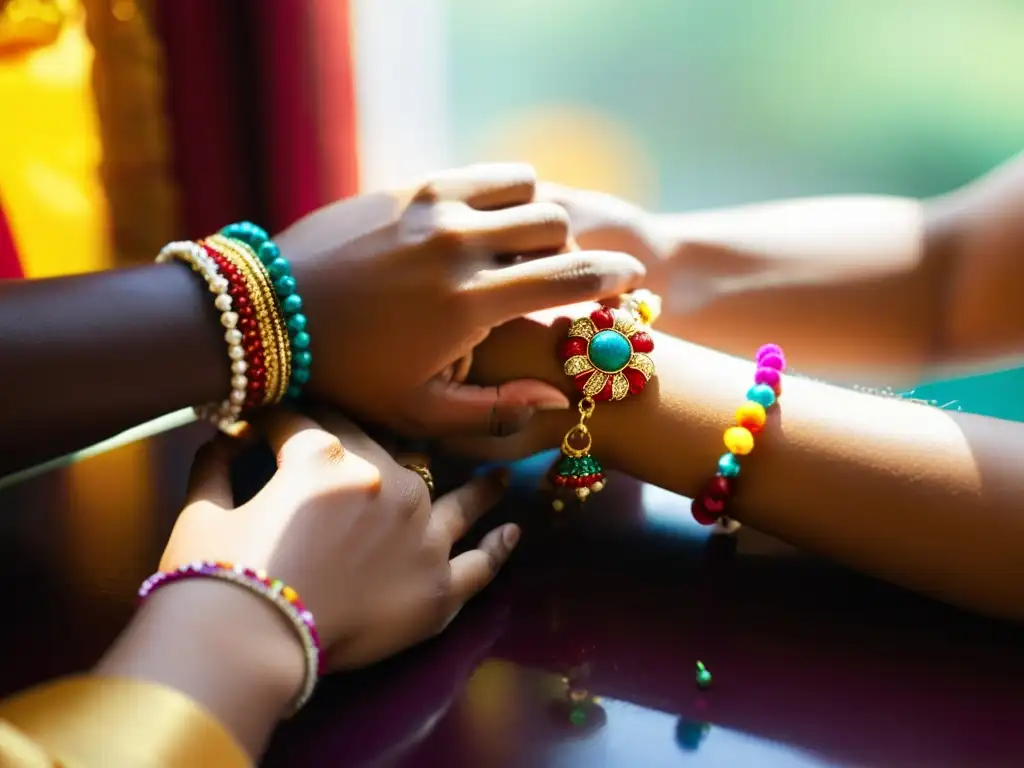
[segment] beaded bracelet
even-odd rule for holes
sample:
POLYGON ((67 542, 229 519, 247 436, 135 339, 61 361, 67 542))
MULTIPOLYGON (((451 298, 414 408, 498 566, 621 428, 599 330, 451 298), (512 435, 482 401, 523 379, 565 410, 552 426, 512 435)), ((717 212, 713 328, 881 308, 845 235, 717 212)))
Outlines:
MULTIPOLYGON (((620 401, 631 395, 639 395, 655 372, 654 362, 648 355, 654 348, 654 341, 646 331, 660 313, 660 298, 644 289, 624 296, 618 308, 603 307, 571 322, 561 353, 564 373, 573 379, 582 396, 578 404, 579 420, 564 436, 561 446, 562 457, 552 470, 551 481, 557 489, 570 489, 581 502, 605 487, 606 479, 601 463, 591 455, 592 436, 586 421, 592 416, 598 401, 620 401)), ((564 501, 557 497, 551 504, 556 511, 564 510, 564 501)))
POLYGON ((199 243, 180 241, 170 243, 163 248, 155 259, 160 264, 176 259, 188 264, 192 270, 199 273, 206 282, 211 293, 215 295, 214 304, 220 315, 220 321, 225 330, 224 337, 230 362, 231 378, 231 390, 227 399, 218 405, 201 406, 196 409, 200 417, 211 417, 224 429, 235 422, 241 414, 247 395, 249 381, 246 375, 249 364, 245 361, 245 351, 242 346, 243 334, 237 327, 240 318, 236 310, 236 295, 232 294, 232 282, 221 272, 221 266, 199 243))
POLYGON ((303 303, 289 263, 282 255, 280 250, 263 229, 249 222, 243 222, 230 225, 222 229, 220 234, 237 241, 252 249, 258 259, 265 267, 270 278, 284 316, 291 349, 291 372, 285 394, 292 399, 298 398, 310 378, 311 355, 310 350, 310 337, 306 329, 307 321, 302 311, 303 303))
POLYGON ((753 385, 747 392, 747 401, 738 408, 735 415, 736 424, 726 429, 723 438, 727 451, 719 458, 717 474, 708 482, 701 494, 692 500, 691 513, 696 521, 702 525, 723 524, 727 531, 733 522, 726 517, 727 507, 733 495, 736 478, 740 474, 741 462, 740 457, 750 454, 754 447, 754 436, 764 428, 767 420, 767 411, 775 406, 782 391, 782 374, 786 366, 783 350, 776 344, 766 344, 758 350, 755 357, 757 366, 753 385))
POLYGON ((157 590, 178 581, 197 578, 211 578, 226 581, 248 589, 273 603, 286 617, 298 636, 303 646, 305 661, 305 673, 303 685, 292 709, 292 714, 298 712, 306 703, 312 695, 319 677, 325 671, 325 661, 313 615, 304 606, 297 593, 281 581, 268 578, 264 572, 222 562, 199 561, 184 565, 172 571, 157 572, 145 580, 138 590, 139 605, 157 590))

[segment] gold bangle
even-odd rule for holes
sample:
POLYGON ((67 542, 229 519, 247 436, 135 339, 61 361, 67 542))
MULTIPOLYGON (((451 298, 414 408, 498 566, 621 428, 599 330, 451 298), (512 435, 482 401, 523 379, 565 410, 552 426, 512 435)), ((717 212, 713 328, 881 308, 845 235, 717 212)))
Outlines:
POLYGON ((258 336, 260 340, 263 352, 262 357, 266 375, 263 402, 268 402, 275 387, 279 368, 276 345, 274 341, 270 313, 266 303, 265 291, 259 279, 243 256, 222 239, 215 236, 205 239, 205 244, 212 248, 235 267, 244 282, 251 303, 258 336))
POLYGON ((276 404, 284 398, 291 375, 291 348, 283 313, 279 304, 273 284, 273 278, 250 246, 242 241, 221 235, 216 235, 211 238, 224 248, 232 250, 248 264, 264 293, 263 300, 268 309, 271 330, 276 351, 278 364, 275 379, 275 386, 272 390, 269 384, 269 368, 268 371, 268 386, 266 404, 276 404))

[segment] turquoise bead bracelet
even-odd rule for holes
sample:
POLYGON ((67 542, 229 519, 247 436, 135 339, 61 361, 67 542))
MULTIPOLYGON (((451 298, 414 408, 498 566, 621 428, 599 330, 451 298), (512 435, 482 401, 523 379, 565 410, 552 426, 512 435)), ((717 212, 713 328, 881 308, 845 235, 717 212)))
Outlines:
POLYGON ((220 231, 223 236, 237 240, 249 246, 266 268, 273 281, 274 291, 283 314, 291 348, 291 374, 285 396, 297 399, 310 378, 311 355, 309 334, 306 328, 308 318, 302 313, 303 302, 298 292, 297 282, 291 272, 291 266, 265 230, 249 221, 227 225, 220 231))

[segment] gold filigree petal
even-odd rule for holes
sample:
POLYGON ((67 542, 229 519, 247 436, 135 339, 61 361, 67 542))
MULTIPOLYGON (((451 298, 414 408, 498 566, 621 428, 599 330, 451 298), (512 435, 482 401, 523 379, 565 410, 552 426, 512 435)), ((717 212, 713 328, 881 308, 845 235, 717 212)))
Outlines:
POLYGON ((636 326, 629 314, 621 310, 617 310, 613 313, 614 319, 613 329, 619 332, 627 338, 633 335, 637 330, 636 326))
POLYGON ((624 399, 629 394, 630 386, 626 377, 621 373, 616 373, 612 379, 612 399, 616 401, 624 399))
POLYGON ((564 371, 567 376, 574 377, 586 372, 595 369, 587 356, 583 355, 575 355, 564 362, 564 371))
POLYGON ((649 380, 655 375, 655 365, 652 359, 645 354, 634 352, 631 358, 628 366, 639 371, 644 375, 645 379, 649 380))
POLYGON ((596 333, 597 329, 592 320, 588 317, 583 317, 573 321, 570 326, 568 335, 571 337, 577 337, 585 339, 589 341, 596 333))
POLYGON ((599 371, 595 371, 593 375, 588 379, 582 391, 583 396, 594 397, 604 389, 608 379, 607 375, 599 371))

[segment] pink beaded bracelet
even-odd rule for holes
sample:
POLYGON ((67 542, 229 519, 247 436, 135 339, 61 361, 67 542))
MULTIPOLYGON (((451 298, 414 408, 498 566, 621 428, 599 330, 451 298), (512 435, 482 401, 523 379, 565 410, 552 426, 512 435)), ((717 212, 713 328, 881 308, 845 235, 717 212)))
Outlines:
POLYGON ((747 400, 735 413, 735 424, 726 429, 723 437, 727 452, 719 458, 717 474, 708 482, 701 494, 693 499, 691 512, 695 520, 702 525, 721 524, 727 531, 734 527, 734 523, 726 517, 727 508, 734 492, 735 483, 741 468, 740 457, 750 454, 754 447, 754 436, 764 428, 767 420, 767 411, 776 406, 782 391, 782 374, 786 366, 783 350, 778 344, 766 344, 758 349, 755 358, 757 366, 754 377, 754 384, 746 393, 747 400))
POLYGON ((212 578, 230 582, 253 591, 271 602, 284 614, 296 632, 303 646, 305 661, 305 675, 302 688, 292 709, 293 714, 301 709, 312 695, 319 677, 325 670, 325 661, 313 615, 306 609, 295 590, 278 580, 271 579, 263 572, 223 562, 198 561, 184 565, 174 570, 157 572, 145 580, 137 592, 140 605, 156 590, 178 581, 195 578, 212 578))

